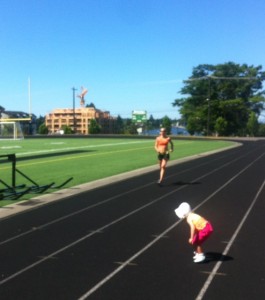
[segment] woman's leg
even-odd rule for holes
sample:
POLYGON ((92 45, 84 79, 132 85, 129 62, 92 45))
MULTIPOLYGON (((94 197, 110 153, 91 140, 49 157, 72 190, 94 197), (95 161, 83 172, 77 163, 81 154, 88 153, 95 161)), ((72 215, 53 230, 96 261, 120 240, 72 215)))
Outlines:
POLYGON ((164 178, 165 171, 167 163, 167 161, 168 160, 164 159, 160 162, 160 184, 164 178))

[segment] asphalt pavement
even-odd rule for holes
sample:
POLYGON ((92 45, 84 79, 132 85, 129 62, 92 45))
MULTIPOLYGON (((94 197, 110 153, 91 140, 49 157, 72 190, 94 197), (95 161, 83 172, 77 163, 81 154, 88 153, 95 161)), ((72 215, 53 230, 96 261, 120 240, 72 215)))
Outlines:
POLYGON ((46 299, 52 300, 85 299, 115 300, 196 299, 216 300, 231 299, 265 299, 265 237, 264 233, 265 191, 265 140, 242 141, 241 146, 215 153, 201 155, 169 164, 164 184, 160 186, 156 184, 158 177, 158 170, 157 166, 113 177, 93 183, 61 191, 4 208, 0 209, 0 300, 15 299, 31 300, 46 299), (194 264, 192 257, 194 252, 188 243, 189 229, 185 221, 179 220, 173 211, 183 201, 190 203, 195 211, 211 221, 215 231, 204 246, 207 259, 204 263, 194 264))

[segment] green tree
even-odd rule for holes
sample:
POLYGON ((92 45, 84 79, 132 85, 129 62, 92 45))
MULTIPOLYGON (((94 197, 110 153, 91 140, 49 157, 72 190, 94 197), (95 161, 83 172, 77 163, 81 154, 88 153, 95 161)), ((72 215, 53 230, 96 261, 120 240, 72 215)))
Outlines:
POLYGON ((264 125, 263 123, 259 125, 259 127, 258 136, 263 137, 265 137, 265 123, 264 125))
POLYGON ((45 117, 44 117, 40 115, 40 116, 36 118, 36 124, 37 132, 38 130, 40 126, 40 125, 45 124, 45 117))
POLYGON ((114 127, 114 133, 120 134, 124 133, 124 122, 120 115, 119 114, 115 122, 114 127))
POLYGON ((150 116, 146 123, 146 130, 152 130, 154 127, 155 121, 152 114, 151 116, 150 114, 150 116))
POLYGON ((41 123, 43 124, 39 125, 38 129, 38 133, 41 134, 48 134, 49 131, 47 125, 46 127, 45 123, 41 123))
POLYGON ((219 137, 220 136, 225 136, 227 133, 227 121, 222 117, 218 117, 215 124, 215 130, 219 137))
POLYGON ((64 134, 73 134, 74 133, 71 127, 66 125, 63 125, 61 129, 63 130, 64 134))
POLYGON ((265 73, 260 66, 255 67, 244 64, 240 65, 230 62, 217 65, 210 65, 208 64, 200 65, 193 69, 192 75, 188 80, 184 82, 185 86, 180 91, 182 95, 189 95, 184 98, 177 99, 171 104, 180 107, 180 113, 187 124, 190 132, 194 132, 199 129, 206 134, 214 133, 217 119, 221 117, 227 122, 226 127, 226 134, 231 135, 243 135, 246 133, 249 114, 253 111, 258 117, 264 108, 265 99, 262 84, 265 78, 265 73))
POLYGON ((250 133, 250 136, 256 136, 258 134, 259 128, 258 118, 257 118, 255 113, 253 112, 251 112, 247 123, 247 131, 249 135, 250 133))
POLYGON ((186 127, 188 131, 191 135, 198 134, 204 133, 203 132, 203 126, 200 117, 196 115, 192 116, 189 116, 188 118, 186 127))
POLYGON ((170 118, 167 116, 165 116, 162 120, 162 127, 166 129, 167 136, 168 135, 172 134, 171 133, 171 129, 172 127, 170 118))
POLYGON ((91 119, 89 127, 89 133, 92 134, 96 134, 100 133, 101 129, 99 125, 95 119, 91 119))
POLYGON ((86 105, 87 108, 92 108, 96 109, 96 108, 95 104, 91 102, 91 103, 86 105))
POLYGON ((5 108, 0 105, 0 119, 2 116, 2 114, 5 110, 5 108))
POLYGON ((125 123, 124 132, 126 134, 138 134, 137 130, 137 126, 133 121, 132 123, 132 119, 125 119, 125 123))

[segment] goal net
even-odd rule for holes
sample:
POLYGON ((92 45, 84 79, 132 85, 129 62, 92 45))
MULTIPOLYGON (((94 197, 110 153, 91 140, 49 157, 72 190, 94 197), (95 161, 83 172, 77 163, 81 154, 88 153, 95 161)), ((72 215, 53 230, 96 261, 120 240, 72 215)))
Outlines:
POLYGON ((23 132, 21 127, 20 122, 1 122, 0 120, 0 139, 18 140, 24 138, 23 132))

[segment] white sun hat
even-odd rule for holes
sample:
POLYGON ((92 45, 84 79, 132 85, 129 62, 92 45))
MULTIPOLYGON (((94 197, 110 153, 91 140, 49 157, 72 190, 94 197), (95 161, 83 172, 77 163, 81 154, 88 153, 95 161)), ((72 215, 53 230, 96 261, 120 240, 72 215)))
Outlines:
POLYGON ((177 216, 181 219, 185 218, 190 212, 191 210, 191 208, 189 204, 185 202, 183 202, 183 204, 182 202, 176 210, 175 208, 175 212, 177 216))

